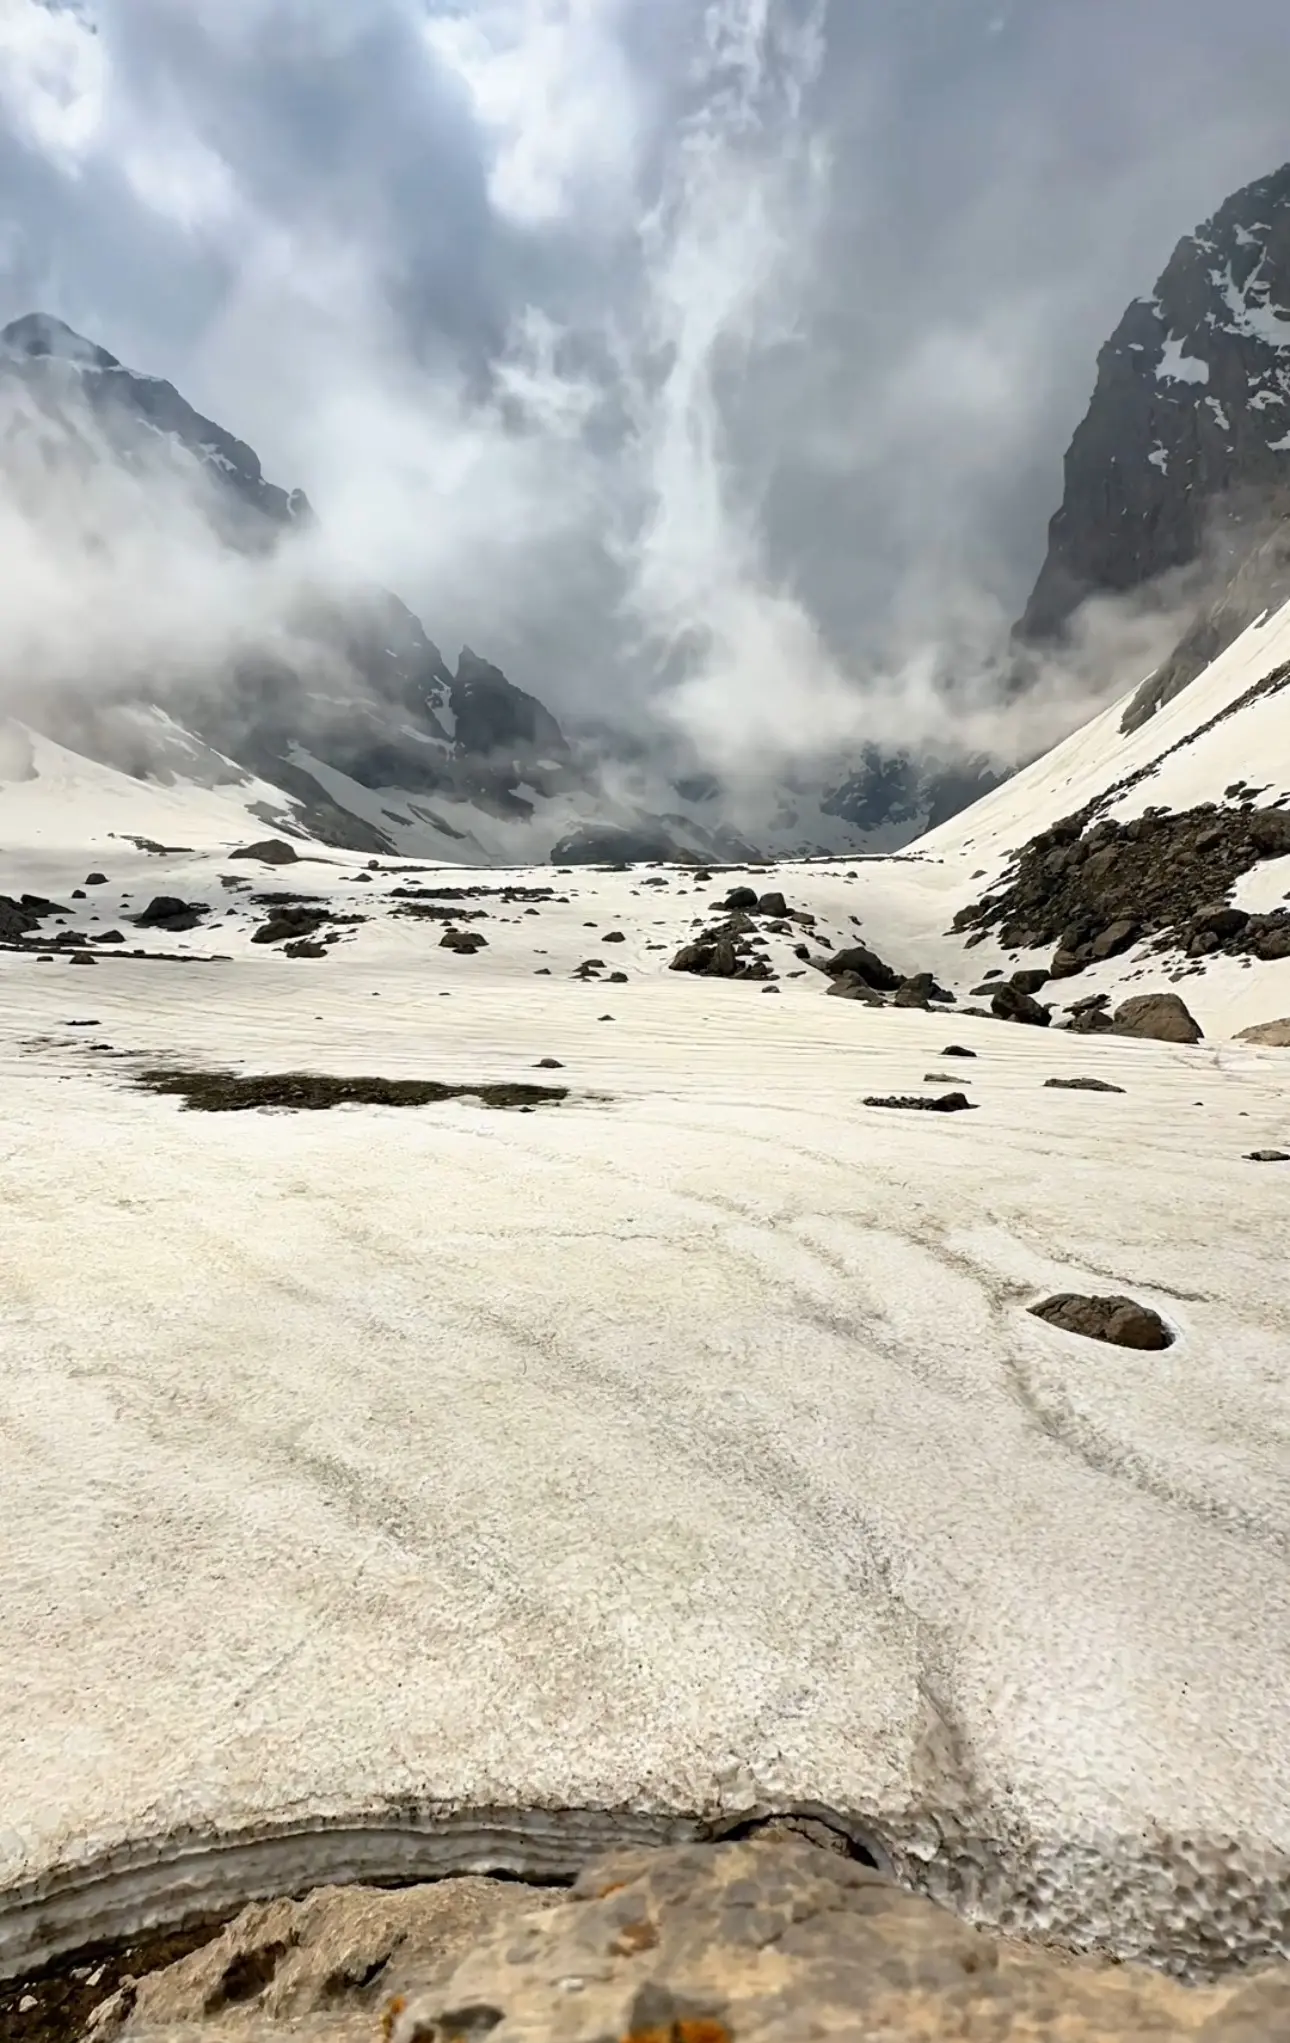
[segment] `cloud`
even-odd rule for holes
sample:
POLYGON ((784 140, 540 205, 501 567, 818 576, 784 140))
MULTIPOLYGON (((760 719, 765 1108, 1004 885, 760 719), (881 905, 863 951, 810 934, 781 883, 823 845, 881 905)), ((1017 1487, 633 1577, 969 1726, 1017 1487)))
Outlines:
MULTIPOLYGON (((1129 296, 1150 285, 1178 235, 1282 153, 1284 78, 1274 64, 1280 0, 1230 0, 1219 22, 1202 0, 1037 0, 1026 8, 966 0, 911 0, 897 8, 833 0, 467 0, 99 0, 92 9, 0 0, 0 314, 45 303, 254 443, 274 479, 306 487, 320 510, 328 570, 362 572, 399 590, 449 648, 469 639, 568 716, 603 714, 665 735, 744 780, 863 743, 1006 742, 991 696, 1008 623, 1021 607, 1060 486, 1060 453, 1091 388, 1095 353, 1129 296)), ((1075 668, 1033 696, 1046 732, 1109 687, 1129 686, 1151 646, 1115 612, 1103 614, 1075 668)), ((236 597, 267 630, 268 583, 236 597)))
POLYGON ((5 118, 29 141, 68 170, 76 171, 93 145, 102 123, 108 69, 101 43, 79 7, 46 5, 46 0, 4 0, 0 8, 0 100, 5 118))
POLYGON ((638 140, 638 103, 619 35, 625 0, 479 0, 479 4, 435 0, 422 31, 429 50, 463 85, 490 148, 488 194, 497 212, 524 227, 543 227, 566 216, 575 205, 589 209, 630 189, 638 140))

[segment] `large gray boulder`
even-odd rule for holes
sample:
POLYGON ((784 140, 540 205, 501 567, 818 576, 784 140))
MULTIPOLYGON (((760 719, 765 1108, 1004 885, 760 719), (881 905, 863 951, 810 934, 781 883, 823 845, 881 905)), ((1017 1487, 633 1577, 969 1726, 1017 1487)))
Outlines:
POLYGON ((1112 1025, 1116 1034, 1150 1038, 1176 1043, 1193 1044, 1202 1040, 1203 1031, 1180 997, 1171 993, 1155 993, 1132 997, 1116 1009, 1112 1025))

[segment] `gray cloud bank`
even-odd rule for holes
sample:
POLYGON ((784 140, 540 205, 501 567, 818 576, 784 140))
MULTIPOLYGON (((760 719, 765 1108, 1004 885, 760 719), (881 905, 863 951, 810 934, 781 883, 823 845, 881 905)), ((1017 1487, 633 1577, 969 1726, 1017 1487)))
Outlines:
MULTIPOLYGON (((258 448, 270 477, 307 489, 322 519, 309 574, 369 575, 404 596, 446 646, 469 640, 561 713, 663 727, 738 779, 875 741, 1034 749, 1072 721, 1072 671, 1056 676, 1005 729, 993 700, 998 654, 1039 562, 1065 443, 1091 391, 1095 354, 1129 297, 1149 287, 1175 241, 1232 189, 1285 157, 1290 54, 1277 0, 832 0, 271 0, 10 0, 0 15, 0 320, 40 305, 153 374, 258 448)), ((160 573, 155 518, 92 567, 24 531, 12 501, 0 583, 30 677, 48 607, 61 666, 73 657, 76 630, 139 632, 140 563, 166 599, 151 646, 200 617, 203 648, 235 609, 239 634, 274 612, 272 576, 205 562, 198 528, 180 518, 181 565, 160 573)), ((1093 616, 1073 676, 1092 700, 1131 683, 1162 651, 1168 620, 1093 616)))

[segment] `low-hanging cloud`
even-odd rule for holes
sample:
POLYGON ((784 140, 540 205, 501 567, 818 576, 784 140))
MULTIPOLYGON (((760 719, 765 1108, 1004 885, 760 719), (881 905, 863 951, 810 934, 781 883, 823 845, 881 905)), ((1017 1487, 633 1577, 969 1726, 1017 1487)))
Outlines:
POLYGON ((1025 756, 1147 670, 1168 646, 1168 609, 1095 609, 1067 660, 1041 671, 1023 703, 1000 704, 1000 665, 1059 485, 1059 451, 1091 384, 1093 353, 1129 295, 1148 286, 1177 233, 1280 155, 1281 81, 1268 76, 1258 35, 1277 26, 1272 0, 1232 0, 1219 38, 1198 0, 1127 0, 1114 17, 1048 0, 1029 8, 929 0, 899 10, 807 0, 489 0, 314 0, 9 0, 0 18, 0 169, 11 197, 0 235, 0 310, 43 305, 183 392, 257 447, 274 479, 307 488, 321 515, 317 534, 274 559, 223 558, 197 511, 118 503, 109 551, 69 547, 33 531, 12 491, 5 506, 3 671, 66 676, 77 662, 169 674, 291 627, 304 582, 367 577, 396 589, 446 644, 469 639, 564 714, 627 723, 746 784, 877 744, 1025 756))

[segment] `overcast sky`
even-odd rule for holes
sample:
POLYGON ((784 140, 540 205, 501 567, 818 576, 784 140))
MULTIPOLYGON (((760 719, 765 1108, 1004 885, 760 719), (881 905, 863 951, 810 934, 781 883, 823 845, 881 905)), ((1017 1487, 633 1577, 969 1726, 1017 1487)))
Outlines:
POLYGON ((399 589, 451 654, 466 639, 564 710, 636 705, 660 688, 691 735, 833 717, 858 682, 915 720, 918 675, 1018 612, 1040 560, 1065 445, 1092 389, 1096 354, 1129 298, 1150 288, 1176 241, 1238 186, 1290 157, 1290 18, 1278 0, 597 0, 0 0, 0 317, 39 307, 62 316, 253 443, 273 480, 307 488, 343 557, 399 589))

